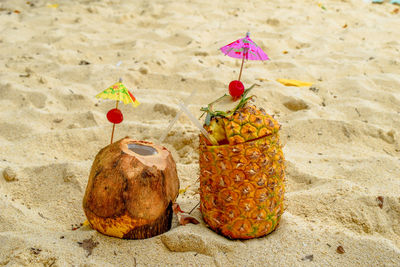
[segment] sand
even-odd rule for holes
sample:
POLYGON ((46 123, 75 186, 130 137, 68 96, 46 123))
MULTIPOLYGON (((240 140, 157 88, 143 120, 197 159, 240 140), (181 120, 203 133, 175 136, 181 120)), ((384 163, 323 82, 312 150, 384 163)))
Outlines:
MULTIPOLYGON (((400 266, 400 39, 398 6, 389 4, 375 5, 359 0, 321 1, 322 7, 315 1, 206 1, 30 1, 0 1, 0 171, 8 173, 7 180, 0 176, 0 265, 11 266, 400 266), (93 97, 121 77, 141 103, 140 107, 121 106, 126 120, 116 128, 116 140, 128 135, 136 139, 157 142, 179 109, 178 104, 196 88, 198 91, 189 108, 196 116, 200 115, 199 109, 227 91, 227 83, 237 78, 240 61, 220 54, 218 48, 243 36, 247 32, 272 59, 267 62, 246 62, 242 78, 246 86, 258 82, 256 104, 263 107, 281 122, 287 169, 286 209, 279 228, 267 237, 246 241, 230 241, 207 228, 198 209, 192 214, 202 222, 197 225, 175 226, 168 233, 146 240, 122 240, 101 235, 87 226, 71 230, 86 220, 81 205, 92 161, 97 152, 109 142, 111 127, 104 114, 115 105, 113 101, 99 100, 93 97), (287 87, 277 82, 278 78, 296 79, 314 83, 311 87, 287 87), (90 255, 79 243, 89 238, 98 243, 90 255), (340 245, 345 253, 337 253, 340 245)), ((182 188, 191 187, 177 199, 183 210, 190 210, 198 201, 198 129, 183 115, 163 143, 174 155, 182 188)))

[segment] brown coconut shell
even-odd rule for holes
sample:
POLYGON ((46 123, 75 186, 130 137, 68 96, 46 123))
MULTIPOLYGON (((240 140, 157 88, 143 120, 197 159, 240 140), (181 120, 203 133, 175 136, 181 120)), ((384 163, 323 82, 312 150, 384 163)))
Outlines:
POLYGON ((171 227, 172 215, 172 203, 176 200, 179 190, 179 180, 177 174, 176 165, 170 152, 164 147, 145 141, 137 141, 127 137, 100 150, 95 159, 92 166, 83 202, 83 208, 88 219, 93 228, 106 235, 129 239, 140 239, 152 237, 168 231, 171 227))

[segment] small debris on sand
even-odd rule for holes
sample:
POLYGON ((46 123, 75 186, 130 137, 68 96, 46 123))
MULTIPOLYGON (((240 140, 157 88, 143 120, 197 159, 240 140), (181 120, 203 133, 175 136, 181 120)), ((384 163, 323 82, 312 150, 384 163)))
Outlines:
POLYGON ((87 251, 88 252, 87 257, 89 257, 92 253, 93 249, 100 243, 98 242, 93 241, 93 237, 89 238, 91 239, 86 239, 81 242, 77 242, 79 245, 81 247, 87 251))
POLYGON ((304 261, 313 261, 313 254, 309 254, 311 255, 307 255, 300 260, 304 261))
POLYGON ((31 249, 31 253, 35 255, 41 254, 40 253, 42 250, 38 248, 29 248, 31 249))
POLYGON ((383 196, 379 196, 377 197, 378 205, 381 209, 383 208, 384 198, 383 196))
POLYGON ((342 246, 338 246, 336 250, 336 252, 340 254, 344 254, 345 252, 344 248, 342 246))
POLYGON ((6 167, 3 171, 3 176, 5 180, 9 182, 12 181, 16 180, 16 174, 15 170, 10 167, 6 167))
POLYGON ((81 60, 79 63, 79 65, 88 65, 91 63, 85 60, 81 60))

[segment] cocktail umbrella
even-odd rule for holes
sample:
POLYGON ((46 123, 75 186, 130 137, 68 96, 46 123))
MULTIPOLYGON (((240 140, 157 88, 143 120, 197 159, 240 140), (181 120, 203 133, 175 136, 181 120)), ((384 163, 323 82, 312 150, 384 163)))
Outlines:
POLYGON ((239 97, 243 94, 244 88, 243 84, 240 81, 242 73, 243 66, 244 64, 244 60, 269 60, 269 58, 265 52, 258 46, 257 46, 255 42, 251 40, 248 32, 245 37, 237 40, 227 45, 220 48, 220 49, 224 54, 234 58, 238 58, 242 59, 242 61, 239 76, 237 81, 232 81, 229 86, 230 94, 235 98, 239 97))
POLYGON ((97 95, 96 94, 96 98, 102 98, 107 99, 116 100, 116 105, 115 109, 111 109, 107 114, 107 118, 113 125, 111 137, 111 142, 112 144, 115 127, 115 124, 119 124, 123 121, 123 117, 122 113, 118 108, 119 101, 121 101, 125 104, 132 104, 134 108, 140 104, 128 89, 122 83, 122 78, 118 82, 97 95))

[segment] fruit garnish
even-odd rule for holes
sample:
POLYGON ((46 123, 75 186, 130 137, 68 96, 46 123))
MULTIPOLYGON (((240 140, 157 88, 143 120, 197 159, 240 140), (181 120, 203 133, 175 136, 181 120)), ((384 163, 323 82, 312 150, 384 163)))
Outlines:
POLYGON ((226 94, 216 100, 212 102, 206 107, 201 108, 200 110, 204 112, 200 118, 206 113, 205 125, 210 125, 210 122, 213 117, 217 117, 218 116, 222 117, 226 117, 231 115, 235 113, 238 109, 242 108, 252 97, 253 96, 247 97, 247 95, 256 85, 257 84, 253 84, 252 86, 247 89, 245 89, 238 104, 236 105, 232 111, 226 111, 228 112, 222 111, 214 111, 212 106, 229 96, 226 94))
POLYGON ((244 86, 242 82, 238 80, 233 80, 235 81, 231 81, 229 85, 229 92, 232 97, 234 101, 240 98, 240 97, 244 92, 244 86))
POLYGON ((116 109, 111 109, 107 114, 107 118, 111 123, 118 124, 122 122, 123 120, 123 116, 122 112, 118 109, 114 108, 116 109))

